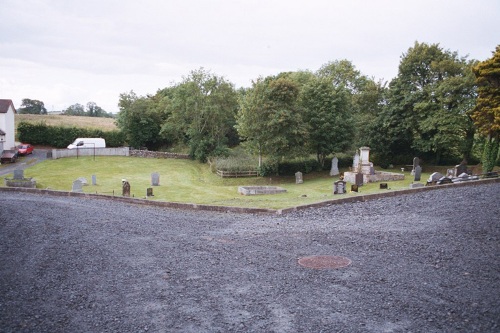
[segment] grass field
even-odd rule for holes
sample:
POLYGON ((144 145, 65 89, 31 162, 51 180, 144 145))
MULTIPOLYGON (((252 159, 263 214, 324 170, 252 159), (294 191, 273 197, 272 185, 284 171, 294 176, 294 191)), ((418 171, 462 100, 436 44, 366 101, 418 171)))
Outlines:
MULTIPOLYGON (((305 174, 303 184, 295 184, 295 177, 283 177, 221 178, 211 172, 208 165, 189 160, 163 159, 151 159, 128 157, 97 157, 95 161, 92 157, 68 158, 43 161, 25 170, 25 177, 33 177, 37 182, 37 188, 71 191, 72 182, 80 177, 85 177, 90 185, 84 186, 84 192, 122 196, 121 181, 124 177, 131 184, 131 195, 138 198, 145 198, 147 188, 151 187, 151 174, 157 171, 160 175, 160 186, 153 187, 154 195, 151 200, 231 206, 279 209, 319 202, 336 198, 380 192, 379 183, 372 183, 360 187, 358 193, 354 192, 343 195, 332 195, 333 184, 339 177, 329 177, 328 172, 305 174), (238 193, 238 186, 265 185, 280 186, 286 189, 286 193, 273 195, 243 196, 238 193), (96 175, 97 185, 92 185, 92 175, 96 175)), ((389 190, 407 189, 413 178, 407 170, 405 180, 389 182, 389 190)), ((435 171, 445 172, 446 168, 427 170, 423 169, 422 183, 435 171)), ((398 168, 386 171, 401 172, 398 168)))
POLYGON ((95 117, 74 116, 58 115, 46 115, 24 114, 15 114, 15 123, 18 124, 21 122, 35 123, 35 124, 43 122, 50 126, 76 127, 87 128, 97 128, 106 131, 116 130, 115 120, 111 118, 95 117))

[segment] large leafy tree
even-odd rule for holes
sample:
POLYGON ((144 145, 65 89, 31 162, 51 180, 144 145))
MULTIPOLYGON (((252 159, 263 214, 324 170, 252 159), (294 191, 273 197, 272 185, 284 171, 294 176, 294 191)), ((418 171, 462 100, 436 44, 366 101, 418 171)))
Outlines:
POLYGON ((475 95, 475 87, 471 71, 472 64, 464 58, 459 58, 457 53, 443 50, 438 44, 430 45, 416 42, 403 56, 399 66, 398 76, 390 83, 387 101, 387 106, 380 115, 377 124, 378 135, 374 137, 375 144, 388 155, 407 155, 418 154, 431 159, 440 164, 442 157, 455 158, 468 157, 472 151, 471 139, 475 133, 468 113, 472 107, 471 102, 475 95))
POLYGON ((23 114, 47 114, 47 110, 45 107, 43 102, 38 100, 30 99, 23 99, 22 102, 21 106, 17 109, 17 112, 23 114))
POLYGON ((120 94, 119 105, 120 111, 117 116, 117 125, 124 134, 129 145, 135 148, 147 147, 149 149, 156 149, 163 143, 159 134, 163 120, 164 122, 164 115, 155 108, 156 104, 154 99, 150 96, 144 97, 139 97, 132 91, 129 93, 120 94))
POLYGON ((238 107, 237 94, 232 84, 228 82, 223 78, 210 73, 202 68, 194 71, 179 84, 172 88, 170 94, 170 102, 168 107, 169 118, 163 123, 161 131, 162 136, 171 140, 185 140, 190 148, 190 155, 197 160, 204 161, 209 157, 224 154, 231 139, 235 137, 235 119, 238 107))
POLYGON ((86 116, 86 114, 85 107, 82 105, 78 103, 71 105, 63 111, 63 114, 67 115, 78 116, 86 116))
POLYGON ((349 105, 350 105, 349 94, 343 85, 335 87, 329 78, 321 77, 310 80, 303 88, 301 95, 301 103, 305 111, 303 117, 304 121, 308 126, 308 137, 307 146, 312 153, 316 154, 318 162, 323 166, 325 162, 326 157, 332 153, 344 151, 350 147, 352 143, 352 137, 354 126, 352 114, 350 114, 349 105))
POLYGON ((477 64, 473 69, 478 87, 478 94, 476 107, 473 109, 472 117, 479 132, 486 140, 482 157, 483 172, 491 172, 498 157, 500 144, 500 45, 498 45, 491 58, 477 64))
POLYGON ((262 155, 268 156, 272 162, 277 162, 287 157, 291 158, 300 156, 305 153, 304 145, 307 141, 308 130, 303 118, 303 110, 299 104, 299 87, 295 81, 286 76, 276 77, 261 78, 254 82, 251 89, 246 93, 240 104, 236 127, 244 145, 251 151, 258 153, 259 157, 259 166, 262 166, 262 155))

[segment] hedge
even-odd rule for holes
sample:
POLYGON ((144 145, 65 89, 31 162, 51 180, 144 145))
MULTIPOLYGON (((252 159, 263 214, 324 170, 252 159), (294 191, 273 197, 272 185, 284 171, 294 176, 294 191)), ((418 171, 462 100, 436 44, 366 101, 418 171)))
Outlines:
POLYGON ((56 148, 65 148, 74 141, 77 137, 96 137, 105 138, 107 147, 119 147, 125 145, 125 135, 119 131, 104 131, 97 129, 90 129, 73 127, 55 126, 49 126, 42 122, 36 123, 20 122, 17 127, 17 136, 19 141, 36 145, 50 146, 56 148))

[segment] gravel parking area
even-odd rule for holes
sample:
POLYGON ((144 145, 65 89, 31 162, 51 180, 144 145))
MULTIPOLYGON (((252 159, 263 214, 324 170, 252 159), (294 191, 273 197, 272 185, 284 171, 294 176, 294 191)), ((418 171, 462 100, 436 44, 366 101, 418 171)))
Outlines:
POLYGON ((141 206, 99 199, 48 196, 24 193, 3 193, 0 208, 0 332, 500 332, 500 182, 482 185, 438 190, 359 203, 344 204, 295 212, 281 216, 185 211, 141 206), (313 255, 339 256, 350 260, 350 265, 340 268, 313 269, 298 264, 299 259, 313 255))

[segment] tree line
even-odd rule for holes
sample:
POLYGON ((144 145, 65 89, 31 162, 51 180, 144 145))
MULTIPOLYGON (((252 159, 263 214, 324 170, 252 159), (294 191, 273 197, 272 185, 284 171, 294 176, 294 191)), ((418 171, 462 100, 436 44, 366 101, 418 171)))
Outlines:
POLYGON ((364 75, 349 60, 338 60, 327 63, 316 71, 287 72, 254 80, 251 87, 236 90, 233 84, 203 68, 193 71, 179 83, 159 90, 154 95, 138 96, 132 91, 120 95, 117 123, 132 147, 146 147, 152 150, 166 148, 179 144, 186 144, 193 158, 205 162, 209 157, 227 154, 229 148, 238 145, 259 156, 259 167, 264 156, 267 164, 274 165, 281 161, 314 155, 322 166, 327 157, 340 152, 350 152, 361 146, 368 146, 372 148, 374 162, 380 165, 407 164, 416 156, 430 163, 455 163, 460 160, 477 161, 485 147, 494 165, 497 159, 499 138, 498 85, 499 47, 491 60, 480 62, 468 59, 434 44, 416 42, 401 57, 397 76, 387 84, 364 75))
MULTIPOLYGON (((114 118, 114 114, 110 112, 107 112, 96 104, 95 102, 89 102, 84 106, 78 103, 74 104, 63 110, 62 109, 62 114, 67 115, 81 116, 114 118)), ((32 99, 24 98, 21 105, 16 111, 20 114, 32 114, 47 115, 48 113, 43 101, 32 99)))

